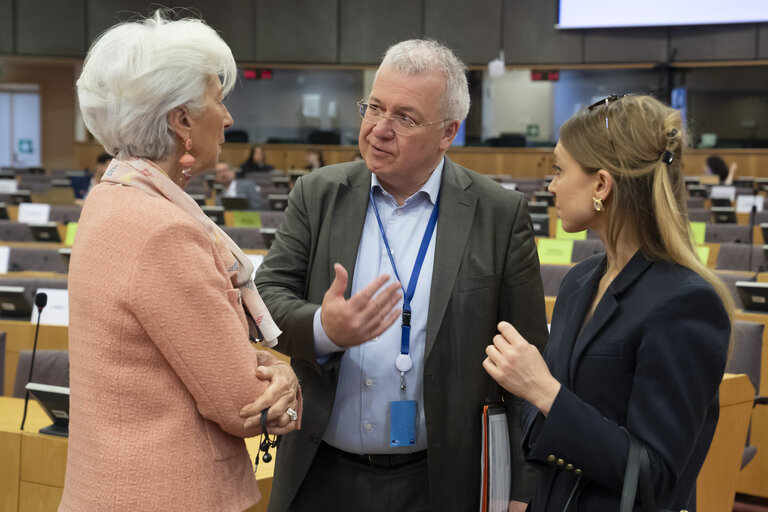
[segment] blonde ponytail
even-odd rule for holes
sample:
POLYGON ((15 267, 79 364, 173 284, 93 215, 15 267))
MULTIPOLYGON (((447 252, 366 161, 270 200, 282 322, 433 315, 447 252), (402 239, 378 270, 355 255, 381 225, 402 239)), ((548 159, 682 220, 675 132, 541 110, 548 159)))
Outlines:
MULTIPOLYGON (((587 173, 603 169, 610 173, 614 180, 613 190, 605 206, 608 222, 606 244, 615 246, 622 228, 629 222, 636 228, 641 251, 647 259, 671 261, 690 269, 710 283, 720 298, 732 323, 735 309, 733 298, 724 283, 700 260, 694 245, 687 213, 686 190, 683 177, 681 157, 686 138, 680 113, 649 96, 627 95, 593 110, 587 109, 569 119, 560 128, 560 142, 587 173)), ((732 328, 730 343, 732 347, 734 334, 732 328)))

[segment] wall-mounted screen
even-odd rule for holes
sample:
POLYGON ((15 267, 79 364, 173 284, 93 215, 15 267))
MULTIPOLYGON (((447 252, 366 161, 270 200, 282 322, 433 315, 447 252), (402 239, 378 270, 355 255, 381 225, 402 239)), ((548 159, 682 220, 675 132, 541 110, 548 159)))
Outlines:
POLYGON ((635 0, 560 0, 557 28, 562 29, 655 26, 726 24, 768 22, 768 2, 763 0, 676 0, 646 0, 640 3, 635 0))

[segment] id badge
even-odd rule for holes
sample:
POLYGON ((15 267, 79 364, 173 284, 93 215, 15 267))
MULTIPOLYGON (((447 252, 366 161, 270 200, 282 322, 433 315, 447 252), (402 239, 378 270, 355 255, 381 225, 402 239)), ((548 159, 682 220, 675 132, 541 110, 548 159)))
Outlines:
POLYGON ((416 425, 416 414, 417 404, 415 400, 407 400, 403 401, 390 401, 390 447, 396 447, 411 446, 415 445, 416 425))

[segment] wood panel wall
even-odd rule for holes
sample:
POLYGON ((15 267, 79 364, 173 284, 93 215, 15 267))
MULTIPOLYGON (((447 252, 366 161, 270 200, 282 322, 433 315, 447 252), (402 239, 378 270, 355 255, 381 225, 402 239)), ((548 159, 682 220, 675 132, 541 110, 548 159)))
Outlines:
MULTIPOLYGON (((552 173, 552 148, 502 148, 480 147, 459 147, 449 150, 448 155, 454 161, 478 172, 495 175, 504 174, 520 177, 543 177, 552 173)), ((689 175, 701 175, 704 162, 708 156, 716 152, 728 162, 734 161, 739 164, 738 176, 768 177, 768 149, 724 149, 710 150, 692 149, 684 155, 685 172, 689 175)), ((305 166, 304 156, 307 149, 319 147, 322 151, 326 164, 338 163, 352 160, 358 150, 357 146, 318 146, 298 144, 283 145, 275 144, 263 145, 266 150, 268 163, 279 169, 301 169, 305 166)), ((79 167, 90 167, 103 149, 96 143, 76 143, 75 148, 75 159, 79 167)), ((249 144, 228 143, 223 146, 221 159, 236 167, 247 158, 250 148, 249 144)))

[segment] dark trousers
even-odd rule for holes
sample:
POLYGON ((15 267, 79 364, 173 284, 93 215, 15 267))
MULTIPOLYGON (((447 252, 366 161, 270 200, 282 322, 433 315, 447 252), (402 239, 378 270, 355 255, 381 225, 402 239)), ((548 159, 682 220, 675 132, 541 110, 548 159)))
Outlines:
POLYGON ((289 510, 291 512, 315 512, 319 511, 340 512, 430 512, 430 508, 427 457, 395 467, 378 467, 351 460, 335 449, 322 442, 316 456, 289 510))

